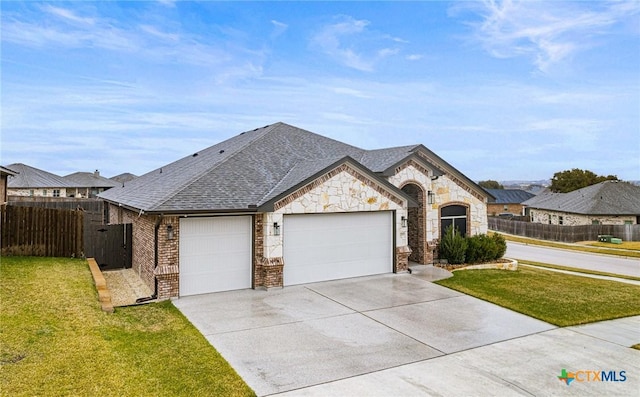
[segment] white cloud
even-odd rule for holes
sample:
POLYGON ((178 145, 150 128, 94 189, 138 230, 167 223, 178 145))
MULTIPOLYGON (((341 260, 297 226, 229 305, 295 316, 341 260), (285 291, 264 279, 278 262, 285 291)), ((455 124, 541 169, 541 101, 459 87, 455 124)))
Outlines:
POLYGON ((411 54, 406 56, 406 59, 410 61, 416 61, 424 58, 424 56, 420 54, 411 54))
POLYGON ((275 20, 271 20, 272 25, 274 26, 274 30, 271 34, 271 38, 275 38, 279 36, 285 32, 288 28, 288 25, 282 22, 275 20))
POLYGON ((367 72, 373 72, 378 61, 389 56, 397 54, 400 49, 396 47, 389 48, 388 43, 402 44, 407 41, 368 29, 370 22, 366 20, 358 20, 350 16, 343 16, 335 17, 335 22, 324 26, 312 39, 312 43, 324 53, 338 62, 348 67, 367 72))
POLYGON ((573 54, 595 45, 591 38, 607 34, 609 28, 621 21, 640 12, 640 2, 553 2, 515 1, 509 0, 501 1, 487 0, 481 3, 472 3, 456 4, 455 11, 459 11, 464 8, 472 10, 481 15, 480 23, 469 23, 475 30, 476 37, 490 54, 499 58, 507 58, 521 56, 529 57, 539 70, 544 72, 554 65, 570 58, 573 54))
POLYGON ((73 11, 63 8, 50 5, 42 6, 42 10, 52 15, 62 18, 68 22, 72 22, 89 25, 93 25, 96 21, 92 18, 86 17, 82 17, 77 15, 73 11))

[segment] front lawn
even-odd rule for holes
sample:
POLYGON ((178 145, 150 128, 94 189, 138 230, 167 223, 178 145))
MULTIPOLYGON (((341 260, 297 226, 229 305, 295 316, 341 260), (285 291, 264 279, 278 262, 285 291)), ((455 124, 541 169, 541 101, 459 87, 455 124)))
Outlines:
POLYGON ((79 259, 19 257, 2 257, 0 267, 0 388, 2 395, 21 396, 45 395, 104 396, 250 396, 255 394, 206 340, 169 301, 135 307, 117 308, 115 313, 107 314, 101 311, 87 262, 79 259))
POLYGON ((616 282, 529 268, 520 268, 516 271, 494 270, 464 270, 455 272, 453 277, 435 282, 438 284, 499 305, 558 326, 566 326, 582 324, 636 315, 640 315, 640 286, 616 282))

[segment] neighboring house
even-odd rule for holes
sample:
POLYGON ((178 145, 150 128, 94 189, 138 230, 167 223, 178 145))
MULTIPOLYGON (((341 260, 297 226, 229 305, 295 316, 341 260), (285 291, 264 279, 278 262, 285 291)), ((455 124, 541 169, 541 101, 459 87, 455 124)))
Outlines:
POLYGON ((525 206, 522 203, 527 200, 535 196, 536 195, 520 189, 484 189, 495 198, 495 201, 487 203, 487 211, 489 216, 498 216, 506 214, 510 215, 521 216, 525 214, 524 210, 525 206))
POLYGON ((17 172, 14 171, 5 167, 0 166, 0 197, 1 201, 0 204, 4 204, 7 203, 8 178, 17 175, 17 172))
POLYGON ((79 186, 77 189, 76 197, 89 198, 96 198, 98 194, 111 188, 117 186, 121 185, 117 182, 101 176, 98 170, 94 172, 78 172, 70 174, 64 177, 67 180, 79 186))
POLYGON ((123 173, 112 177, 108 179, 110 179, 117 182, 117 183, 121 185, 134 179, 138 177, 137 176, 133 174, 129 173, 123 173))
POLYGON ((8 179, 8 196, 50 197, 76 197, 78 185, 59 176, 21 163, 17 163, 6 166, 18 174, 8 179))
POLYGON ((621 181, 606 181, 567 193, 543 193, 524 202, 532 222, 563 225, 580 225, 603 224, 613 225, 626 224, 640 224, 640 187, 621 181))
POLYGON ((133 267, 161 299, 172 297, 246 288, 277 287, 342 278, 405 271, 409 262, 430 263, 444 227, 453 223, 463 234, 473 235, 487 232, 486 202, 490 196, 479 186, 424 146, 416 145, 376 150, 365 150, 282 123, 277 123, 240 134, 98 195, 108 202, 110 224, 133 223, 133 267))

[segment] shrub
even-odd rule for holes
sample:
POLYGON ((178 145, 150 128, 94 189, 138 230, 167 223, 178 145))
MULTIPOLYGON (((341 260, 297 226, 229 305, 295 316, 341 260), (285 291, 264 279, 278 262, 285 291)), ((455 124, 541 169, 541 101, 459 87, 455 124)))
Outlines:
POLYGON ((467 248, 465 254, 466 263, 476 263, 493 261, 502 257, 506 250, 506 241, 501 235, 495 234, 492 236, 488 236, 483 234, 472 236, 467 238, 467 248))
POLYGON ((447 259, 450 264, 461 264, 465 263, 465 255, 467 248, 467 240, 459 233, 457 229, 454 229, 453 225, 450 225, 445 231, 445 233, 440 244, 439 253, 441 258, 447 259))

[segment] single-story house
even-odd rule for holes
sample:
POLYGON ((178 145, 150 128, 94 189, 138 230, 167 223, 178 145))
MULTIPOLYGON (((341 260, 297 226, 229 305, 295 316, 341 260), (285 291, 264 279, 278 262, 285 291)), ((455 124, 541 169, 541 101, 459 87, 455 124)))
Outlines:
POLYGON ((17 175, 17 172, 5 167, 0 166, 0 196, 1 200, 0 204, 3 204, 7 203, 8 177, 17 175))
POLYGON ((489 216, 499 216, 505 214, 520 216, 525 215, 523 202, 535 196, 535 195, 524 190, 520 189, 484 189, 496 199, 492 201, 487 204, 487 211, 489 216))
POLYGON ((568 225, 582 225, 603 224, 607 225, 640 224, 640 187, 627 182, 617 181, 606 181, 567 193, 542 193, 522 203, 527 207, 527 212, 532 222, 549 224, 568 225))
POLYGON ((359 276, 407 271, 409 261, 431 264, 442 230, 452 223, 464 234, 474 235, 487 232, 486 202, 490 196, 483 189, 423 145, 416 145, 373 150, 365 150, 280 122, 243 133, 148 173, 98 195, 108 203, 108 216, 112 224, 133 223, 133 267, 161 299, 172 297, 247 288, 268 288, 359 276))
POLYGON ((77 193, 78 185, 62 177, 37 168, 20 163, 16 163, 6 166, 18 174, 8 178, 7 192, 8 196, 47 197, 75 197, 77 193))
POLYGON ((89 198, 96 198, 98 194, 111 188, 119 185, 119 183, 113 180, 101 176, 98 170, 92 172, 77 172, 64 176, 65 179, 79 186, 77 189, 76 197, 89 198))

